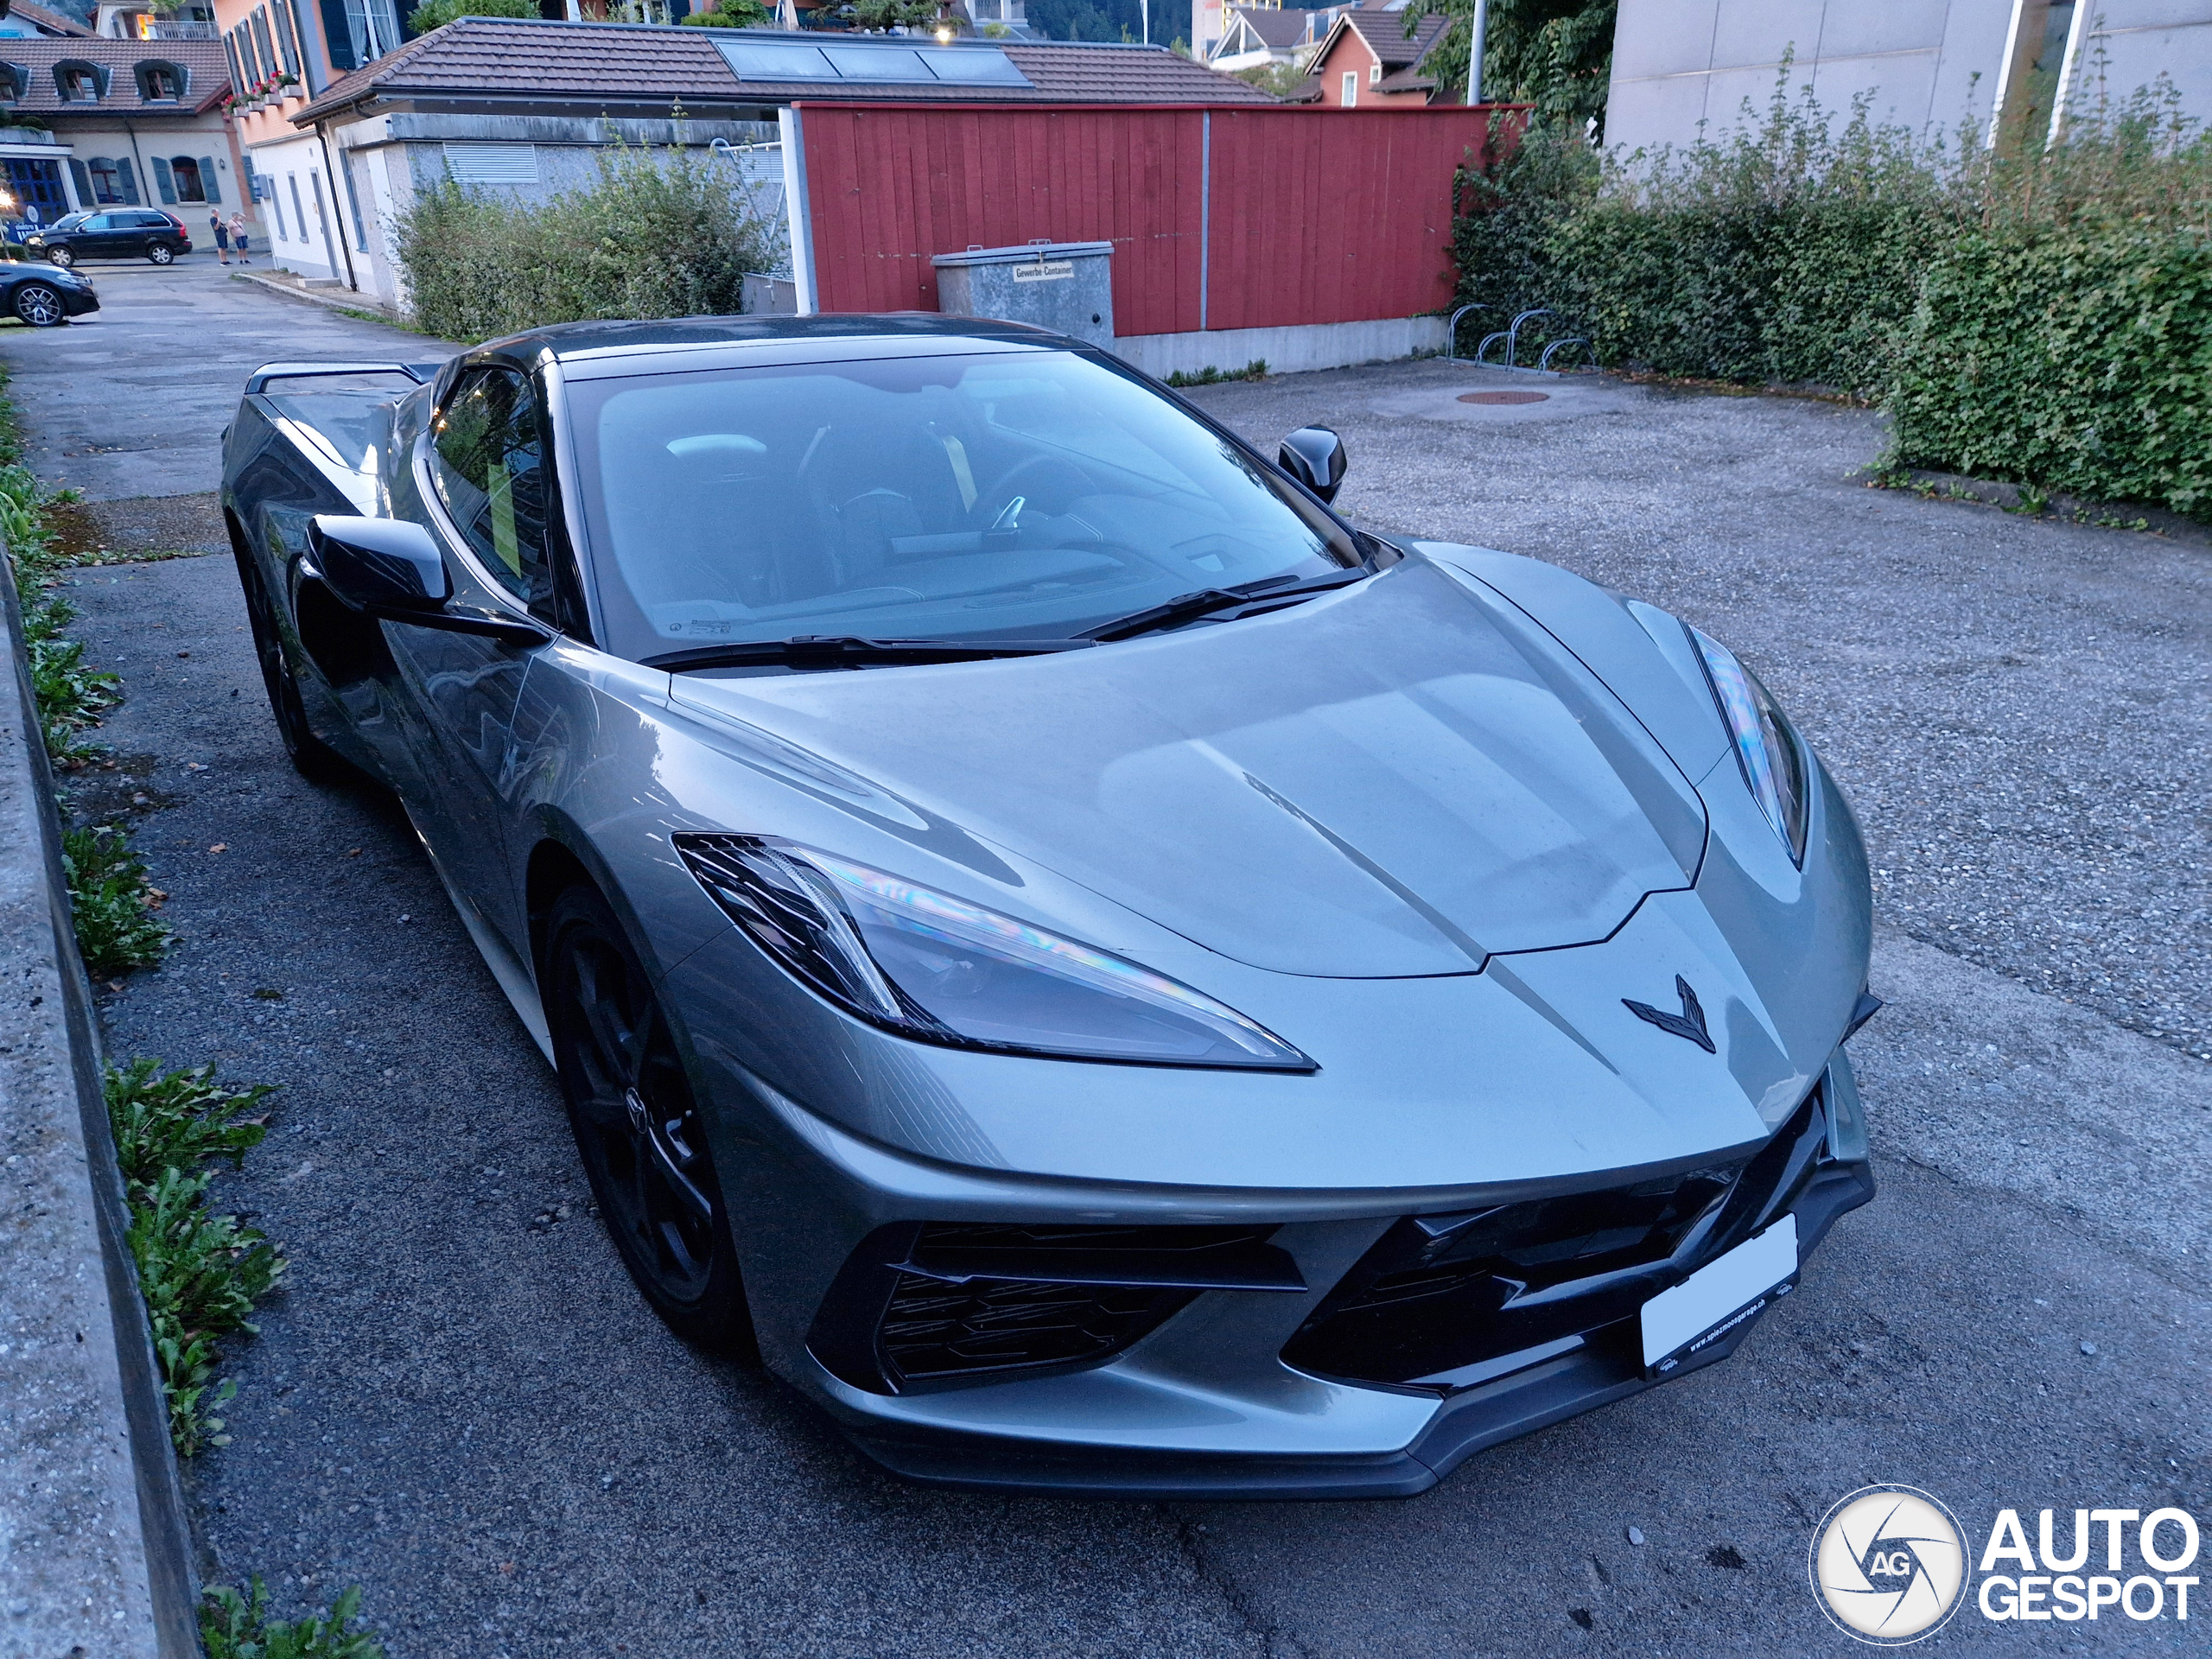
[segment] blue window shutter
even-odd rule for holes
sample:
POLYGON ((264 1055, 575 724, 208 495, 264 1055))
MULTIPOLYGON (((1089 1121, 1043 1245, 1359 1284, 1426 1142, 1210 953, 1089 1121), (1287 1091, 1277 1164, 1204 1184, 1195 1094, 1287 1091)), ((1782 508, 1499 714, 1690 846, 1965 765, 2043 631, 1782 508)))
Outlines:
POLYGON ((342 73, 362 67, 355 60, 345 0, 319 0, 326 44, 333 67, 342 73))
POLYGON ((205 200, 210 204, 220 204, 222 198, 217 181, 215 159, 204 156, 200 159, 200 175, 205 200))
POLYGON ((73 156, 68 160, 78 200, 82 207, 90 208, 94 203, 94 195, 90 173, 85 162, 73 156))
POLYGON ((175 205, 176 200, 170 168, 165 158, 156 156, 149 163, 162 203, 166 205, 175 205))
POLYGON ((124 205, 139 206, 140 197, 131 162, 127 156, 117 160, 119 194, 124 205))

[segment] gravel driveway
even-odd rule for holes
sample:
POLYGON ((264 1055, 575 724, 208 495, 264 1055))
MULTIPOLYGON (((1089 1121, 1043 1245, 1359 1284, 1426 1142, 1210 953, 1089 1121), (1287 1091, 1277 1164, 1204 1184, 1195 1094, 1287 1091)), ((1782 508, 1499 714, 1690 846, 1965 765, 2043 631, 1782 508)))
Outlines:
MULTIPOLYGON (((287 1606, 358 1583, 394 1655, 1311 1655, 1839 1652, 1804 1587, 1810 1522, 1842 1493, 1873 1479, 1926 1486, 1980 1529, 1997 1507, 2212 1507, 2203 1413, 2212 1075, 2202 1062, 2208 1001, 2202 802, 2206 550, 1867 491, 1846 480, 1880 445, 1872 417, 1826 405, 1581 385, 1496 420, 1456 402, 1464 370, 1404 364, 1203 391, 1199 398, 1257 437, 1325 418, 1351 445, 1348 506, 1370 523, 1547 556, 1680 611, 1745 651, 1840 772, 1885 872, 1875 988, 1893 1003, 1858 1042, 1883 1185, 1732 1363, 1487 1454, 1409 1503, 1195 1506, 997 1500, 923 1492, 878 1476, 778 1383, 687 1352, 639 1305, 593 1220, 553 1087, 389 802, 370 788, 310 788, 287 770, 262 707, 229 561, 202 557, 83 573, 84 634, 130 691, 105 735, 142 769, 140 831, 181 941, 168 965, 104 996, 111 1046, 283 1084, 271 1137, 226 1192, 290 1247, 296 1279, 236 1356, 232 1440, 190 1472, 211 1573, 266 1575, 287 1606)), ((2190 1627, 2107 1622, 2043 1633, 2114 1652, 2189 1650, 2190 1627)), ((1965 1616, 1929 1649, 2018 1651, 2014 1632, 1965 1616)), ((0 341, 35 419, 38 366, 13 337, 0 341)), ((67 395, 99 395, 88 364, 67 395)))

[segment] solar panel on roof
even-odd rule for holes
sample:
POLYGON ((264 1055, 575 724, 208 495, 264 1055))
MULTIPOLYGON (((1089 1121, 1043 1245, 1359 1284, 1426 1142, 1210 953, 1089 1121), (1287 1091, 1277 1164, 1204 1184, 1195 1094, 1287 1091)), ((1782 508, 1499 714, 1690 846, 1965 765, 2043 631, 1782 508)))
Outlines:
POLYGON ((819 46, 790 41, 735 41, 717 39, 715 45, 740 79, 767 82, 834 81, 868 84, 946 84, 966 86, 1032 86, 1030 79, 999 48, 977 47, 928 48, 852 43, 819 46))
POLYGON ((940 82, 969 86, 1030 86, 1033 83, 999 49, 957 48, 921 52, 921 60, 940 82))
POLYGON ((765 81, 836 80, 841 78, 819 48, 810 45, 776 42, 741 43, 717 40, 715 44, 739 79, 765 81))
POLYGON ((919 54, 911 48, 849 46, 825 46, 821 49, 843 79, 853 81, 892 82, 931 82, 934 79, 923 65, 919 54))

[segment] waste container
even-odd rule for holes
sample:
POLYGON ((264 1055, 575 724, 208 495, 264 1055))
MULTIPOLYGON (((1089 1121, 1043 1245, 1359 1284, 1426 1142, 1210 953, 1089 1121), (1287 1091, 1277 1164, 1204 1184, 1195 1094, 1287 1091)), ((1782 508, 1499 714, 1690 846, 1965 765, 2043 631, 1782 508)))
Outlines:
POLYGON ((996 318, 1046 327, 1103 346, 1114 341, 1110 275, 1111 242, 1061 244, 1040 241, 1017 247, 969 248, 962 252, 933 256, 941 314, 996 318))

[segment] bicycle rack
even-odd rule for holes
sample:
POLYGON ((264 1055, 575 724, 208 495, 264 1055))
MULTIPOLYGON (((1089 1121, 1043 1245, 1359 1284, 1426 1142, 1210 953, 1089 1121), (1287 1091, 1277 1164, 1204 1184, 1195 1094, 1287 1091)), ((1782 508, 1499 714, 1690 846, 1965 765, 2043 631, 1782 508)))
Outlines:
POLYGON ((1460 318, 1471 311, 1496 309, 1487 306, 1468 305, 1453 313, 1450 324, 1451 334, 1446 354, 1451 360, 1495 370, 1558 378, 1566 372, 1550 367, 1555 354, 1568 348, 1579 348, 1584 354, 1591 372, 1599 368, 1592 346, 1585 337, 1569 337, 1548 342, 1535 366, 1526 365, 1517 362, 1519 330, 1528 321, 1553 315, 1548 308, 1532 308, 1512 316, 1506 329, 1491 333, 1482 338, 1472 358, 1459 358, 1456 352, 1457 328, 1460 318), (1488 353, 1501 340, 1504 345, 1503 361, 1491 361, 1488 353))
POLYGON ((1452 361, 1468 362, 1472 360, 1460 357, 1457 352, 1459 321, 1471 313, 1496 311, 1497 308, 1484 304, 1469 304, 1461 306, 1452 313, 1447 324, 1447 340, 1445 358, 1452 361))

